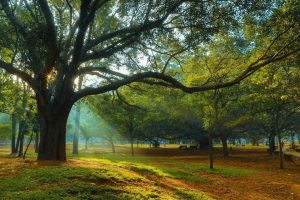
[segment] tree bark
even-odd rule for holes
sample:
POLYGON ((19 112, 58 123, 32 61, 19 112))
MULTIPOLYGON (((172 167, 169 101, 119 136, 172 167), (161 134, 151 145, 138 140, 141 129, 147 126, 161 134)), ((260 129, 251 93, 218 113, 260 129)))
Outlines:
POLYGON ((294 147, 295 143, 295 133, 293 132, 290 133, 291 141, 291 146, 294 147))
POLYGON ((111 138, 110 143, 111 141, 112 152, 115 153, 116 151, 115 150, 115 146, 113 140, 111 138))
POLYGON ((18 146, 19 144, 18 151, 18 157, 22 157, 23 156, 23 152, 24 138, 25 133, 24 130, 24 121, 22 121, 20 125, 19 131, 19 135, 18 140, 19 141, 18 146))
POLYGON ((23 127, 22 122, 23 121, 19 121, 18 131, 18 135, 15 148, 17 154, 19 152, 20 146, 20 142, 22 135, 21 137, 23 127))
POLYGON ((213 169, 213 137, 212 132, 209 132, 208 138, 209 140, 209 155, 210 165, 210 169, 213 169))
MULTIPOLYGON (((78 155, 78 141, 80 129, 80 117, 81 105, 80 101, 78 101, 76 107, 75 124, 75 131, 73 137, 73 149, 72 154, 74 155, 78 155)), ((78 90, 81 90, 82 86, 83 78, 81 75, 79 78, 78 86, 78 90)))
POLYGON ((39 131, 40 127, 39 129, 40 121, 39 116, 36 112, 34 125, 33 127, 33 131, 35 135, 35 139, 34 144, 35 153, 38 153, 39 143, 39 131))
POLYGON ((33 131, 30 137, 30 139, 26 147, 25 151, 23 155, 23 159, 25 159, 26 155, 27 152, 33 138, 33 131))
POLYGON ((277 133, 278 140, 279 152, 280 165, 280 169, 283 169, 284 168, 283 161, 283 145, 281 141, 281 135, 278 131, 277 133))
POLYGON ((85 150, 88 150, 88 142, 89 138, 85 138, 85 150))
POLYGON ((35 142, 34 147, 35 149, 35 153, 38 153, 39 145, 39 133, 37 130, 35 133, 35 142))
POLYGON ((40 110, 40 139, 38 155, 38 160, 55 160, 66 161, 66 129, 67 119, 72 105, 65 105, 65 106, 54 108, 47 110, 40 110))
POLYGON ((131 133, 130 131, 130 135, 131 149, 131 154, 133 158, 134 156, 134 142, 133 139, 134 141, 133 135, 132 131, 131 133))
POLYGON ((275 135, 274 130, 271 130, 271 132, 269 136, 269 155, 272 155, 275 149, 275 135))
POLYGON ((75 123, 75 129, 73 137, 73 149, 72 154, 74 155, 78 155, 78 140, 80 128, 80 103, 79 101, 76 108, 75 123))

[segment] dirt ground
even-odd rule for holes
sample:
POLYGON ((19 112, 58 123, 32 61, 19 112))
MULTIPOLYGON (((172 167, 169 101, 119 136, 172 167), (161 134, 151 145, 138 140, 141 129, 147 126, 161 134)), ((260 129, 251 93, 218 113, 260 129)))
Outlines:
MULTIPOLYGON (((291 199, 300 200, 300 160, 288 161, 284 161, 285 169, 279 169, 279 162, 278 155, 269 156, 264 148, 251 149, 241 148, 235 150, 231 150, 229 158, 224 158, 220 149, 215 149, 215 165, 241 168, 255 170, 256 174, 240 177, 232 177, 201 173, 199 173, 209 181, 202 184, 197 184, 185 183, 186 187, 192 187, 198 190, 203 191, 215 199, 228 199, 232 200, 241 199, 272 200, 286 200, 291 199)), ((158 157, 172 157, 187 164, 208 164, 207 152, 202 150, 190 150, 168 149, 150 149, 144 148, 137 151, 138 155, 158 157)))

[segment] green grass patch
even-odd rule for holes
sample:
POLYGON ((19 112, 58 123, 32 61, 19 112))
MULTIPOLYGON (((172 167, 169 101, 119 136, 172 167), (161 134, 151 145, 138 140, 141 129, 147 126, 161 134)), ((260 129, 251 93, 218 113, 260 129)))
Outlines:
POLYGON ((188 170, 197 171, 204 171, 210 173, 219 174, 227 176, 244 176, 248 175, 255 174, 255 171, 253 170, 244 169, 228 167, 218 166, 216 166, 212 169, 209 168, 209 166, 201 165, 197 165, 193 164, 191 165, 185 165, 184 168, 188 170))
POLYGON ((192 170, 184 168, 183 170, 177 169, 172 168, 174 167, 163 167, 157 164, 164 164, 177 166, 181 166, 184 164, 173 161, 171 158, 159 158, 137 157, 132 157, 127 155, 117 154, 103 154, 92 158, 88 158, 88 153, 87 155, 78 157, 78 159, 83 160, 98 162, 114 165, 136 171, 144 173, 151 173, 162 177, 166 177, 185 180, 185 181, 198 182, 204 182, 205 178, 197 174, 194 174, 192 170))
POLYGON ((37 199, 97 199, 134 199, 135 196, 140 196, 140 199, 146 199, 147 195, 131 192, 123 189, 120 185, 129 185, 136 182, 145 182, 143 177, 133 173, 120 169, 112 169, 85 167, 55 166, 47 166, 32 168, 28 168, 28 165, 27 168, 17 168, 18 170, 16 174, 9 176, 0 176, 0 199, 22 199, 26 200, 37 199))

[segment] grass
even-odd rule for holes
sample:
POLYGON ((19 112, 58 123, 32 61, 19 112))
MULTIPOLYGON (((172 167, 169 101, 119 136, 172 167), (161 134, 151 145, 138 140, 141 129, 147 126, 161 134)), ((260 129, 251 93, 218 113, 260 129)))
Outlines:
POLYGON ((169 188, 162 189, 152 177, 148 177, 145 173, 155 176, 157 180, 164 178, 178 179, 188 181, 202 181, 202 177, 198 178, 182 170, 177 170, 165 167, 156 167, 142 163, 128 162, 129 158, 124 161, 114 155, 109 158, 117 159, 113 161, 102 159, 82 158, 77 160, 82 164, 87 163, 91 164, 86 166, 70 166, 66 164, 57 164, 49 166, 32 165, 32 163, 22 162, 22 160, 11 158, 2 159, 1 161, 8 161, 4 166, 3 162, 0 166, 1 171, 0 176, 0 199, 8 200, 13 199, 29 200, 34 199, 38 200, 47 199, 101 199, 105 200, 150 199, 185 199, 186 196, 190 199, 209 199, 200 191, 184 190, 169 188))
MULTIPOLYGON (((186 164, 171 158, 167 158, 137 157, 132 157, 128 155, 124 154, 112 154, 108 153, 108 154, 97 155, 91 156, 94 154, 86 154, 80 155, 79 159, 100 162, 109 163, 113 164, 114 163, 120 166, 129 166, 134 169, 151 172, 158 175, 163 176, 168 176, 164 174, 173 175, 171 174, 177 171, 177 174, 182 174, 181 178, 182 177, 186 177, 184 176, 192 173, 185 173, 182 171, 187 171, 192 172, 201 171, 209 173, 218 174, 226 176, 244 176, 253 174, 256 172, 253 170, 243 169, 239 168, 220 166, 215 166, 214 169, 210 169, 208 165, 190 164, 186 164), (174 170, 173 167, 181 169, 182 170, 174 170), (169 167, 160 167, 161 165, 167 166, 169 167)), ((181 177, 179 175, 174 177, 181 177)), ((204 180, 199 179, 200 182, 204 180)))
POLYGON ((175 188, 175 192, 176 194, 179 198, 180 199, 197 200, 211 200, 213 199, 201 193, 194 191, 187 191, 180 188, 175 188))
POLYGON ((23 161, 9 156, 9 149, 0 148, 0 200, 5 199, 25 199, 23 200, 40 199, 101 199, 106 200, 141 199, 171 199, 210 200, 211 198, 199 191, 189 188, 181 188, 176 185, 169 185, 168 180, 180 182, 183 184, 206 184, 208 180, 198 173, 199 172, 221 176, 246 176, 254 173, 256 171, 239 168, 233 168, 225 166, 217 166, 212 171, 208 166, 197 163, 185 163, 184 160, 171 157, 160 157, 140 156, 132 157, 128 154, 98 153, 81 152, 79 156, 67 155, 72 162, 64 164, 54 164, 49 166, 45 166, 31 163, 36 154, 31 151, 26 156, 29 158, 29 163, 23 161))
POLYGON ((183 167, 186 169, 192 171, 203 171, 209 173, 218 174, 228 176, 245 176, 255 174, 255 171, 253 170, 244 169, 228 167, 220 166, 216 166, 212 169, 208 168, 210 167, 205 165, 200 165, 192 164, 191 165, 187 165, 183 167))
POLYGON ((149 196, 153 196, 157 195, 156 192, 145 188, 143 190, 134 183, 145 183, 150 182, 136 173, 120 169, 107 169, 104 167, 81 167, 59 166, 51 166, 33 167, 26 166, 26 168, 18 168, 18 171, 14 175, 1 176, 0 187, 0 199, 58 199, 136 199, 149 199, 149 196), (129 190, 124 187, 124 185, 133 185, 134 190, 129 190))

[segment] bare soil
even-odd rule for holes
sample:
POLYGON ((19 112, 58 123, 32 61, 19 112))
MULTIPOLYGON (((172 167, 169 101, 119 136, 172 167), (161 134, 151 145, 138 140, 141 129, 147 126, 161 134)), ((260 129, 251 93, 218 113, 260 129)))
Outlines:
MULTIPOLYGON (((252 175, 233 177, 223 176, 215 174, 200 172, 199 173, 209 181, 199 184, 184 183, 181 187, 191 187, 204 192, 215 199, 230 200, 242 199, 271 200, 300 200, 300 160, 288 161, 284 161, 285 169, 279 169, 279 159, 277 154, 272 156, 268 155, 265 148, 249 149, 240 147, 242 148, 230 150, 230 156, 226 158, 223 157, 221 149, 215 149, 215 165, 255 170, 257 172, 252 175)), ((186 150, 161 148, 159 149, 142 148, 137 151, 138 155, 157 157, 172 157, 178 161, 182 161, 187 164, 208 164, 207 150, 186 150)))

